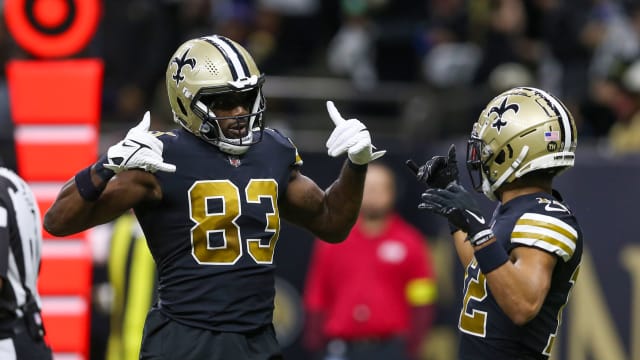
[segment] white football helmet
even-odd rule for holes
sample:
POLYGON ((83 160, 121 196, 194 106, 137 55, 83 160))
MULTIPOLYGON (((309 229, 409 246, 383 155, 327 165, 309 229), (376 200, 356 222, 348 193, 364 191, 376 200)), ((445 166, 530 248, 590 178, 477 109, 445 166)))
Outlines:
POLYGON ((175 121, 193 134, 218 147, 222 151, 236 156, 245 153, 251 145, 260 141, 264 127, 263 115, 266 105, 261 89, 264 82, 264 75, 260 73, 251 55, 239 44, 223 36, 214 35, 188 40, 178 48, 172 57, 166 72, 166 83, 169 100, 175 121), (234 119, 238 122, 248 122, 246 135, 239 138, 225 136, 218 121, 223 119, 234 119), (214 112, 214 108, 231 108, 238 105, 244 106, 250 113, 246 115, 219 117, 214 112))
POLYGON ((554 175, 574 165, 577 135, 575 122, 571 114, 562 102, 545 91, 529 87, 518 87, 506 91, 491 100, 482 112, 474 125, 467 149, 467 166, 474 189, 481 191, 491 200, 497 199, 495 191, 502 186, 533 171, 543 169, 553 169, 554 175))

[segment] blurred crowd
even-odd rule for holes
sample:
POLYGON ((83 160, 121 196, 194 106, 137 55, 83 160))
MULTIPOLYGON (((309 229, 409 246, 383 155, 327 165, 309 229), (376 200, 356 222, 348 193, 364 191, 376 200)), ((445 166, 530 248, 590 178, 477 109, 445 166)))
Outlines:
MULTIPOLYGON (((108 128, 137 121, 146 108, 152 108, 170 126, 163 80, 168 59, 176 45, 188 38, 213 33, 225 35, 243 44, 254 56, 262 71, 269 76, 307 76, 347 79, 356 91, 374 92, 386 84, 402 83, 416 86, 434 96, 425 110, 410 100, 400 101, 399 114, 409 108, 426 115, 417 118, 417 122, 439 123, 447 125, 420 136, 455 136, 466 131, 488 99, 505 89, 517 85, 537 86, 556 94, 571 108, 579 126, 581 141, 593 139, 615 154, 640 151, 640 3, 631 0, 277 0, 103 0, 104 13, 99 30, 89 47, 80 56, 99 56, 105 60, 103 127, 108 128)), ((0 60, 29 57, 15 46, 3 27, 0 37, 0 60)), ((7 113, 5 84, 0 87, 0 112, 7 113)), ((0 134, 6 135, 7 117, 0 119, 0 134)), ((287 111, 296 112, 295 106, 288 105, 287 111)))

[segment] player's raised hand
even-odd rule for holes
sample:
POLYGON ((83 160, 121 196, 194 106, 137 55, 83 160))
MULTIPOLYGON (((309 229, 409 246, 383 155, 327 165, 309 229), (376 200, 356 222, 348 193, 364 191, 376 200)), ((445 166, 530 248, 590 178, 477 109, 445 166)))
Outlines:
POLYGON ((366 164, 383 156, 387 152, 384 150, 373 152, 375 148, 371 143, 371 136, 365 125, 357 119, 351 119, 345 120, 339 112, 332 101, 327 101, 326 106, 330 117, 336 126, 326 143, 328 151, 328 155, 334 157, 340 156, 346 152, 351 162, 360 165, 366 164))
POLYGON ((149 132, 150 122, 150 113, 148 110, 139 124, 129 130, 125 138, 116 144, 110 147, 107 152, 107 163, 103 164, 104 167, 113 171, 117 174, 122 171, 132 169, 142 169, 149 172, 155 173, 156 171, 175 172, 176 166, 172 164, 165 163, 162 156, 163 147, 163 143, 149 132))
POLYGON ((419 166, 412 160, 407 160, 406 164, 415 175, 418 181, 423 183, 432 188, 437 188, 444 189, 452 182, 459 183, 459 172, 457 167, 456 150, 454 143, 449 148, 447 156, 434 156, 423 165, 419 166))
POLYGON ((418 206, 419 209, 423 209, 446 217, 451 225, 467 233, 468 238, 472 245, 478 246, 494 237, 489 222, 483 216, 471 194, 470 195, 462 185, 451 182, 445 189, 435 188, 428 189, 421 195, 422 201, 418 206))

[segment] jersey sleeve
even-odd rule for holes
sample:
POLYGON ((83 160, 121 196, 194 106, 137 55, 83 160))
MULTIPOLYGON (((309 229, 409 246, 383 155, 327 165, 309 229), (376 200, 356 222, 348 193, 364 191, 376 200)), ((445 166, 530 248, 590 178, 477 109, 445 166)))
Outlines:
POLYGON ((578 238, 578 232, 575 227, 571 225, 569 219, 557 217, 546 214, 531 212, 526 212, 516 222, 511 237, 512 244, 535 247, 554 254, 562 258, 565 262, 572 258, 575 251, 578 238))
POLYGON ((281 143, 290 148, 293 152, 293 160, 291 164, 292 167, 299 167, 303 165, 303 161, 300 155, 297 147, 290 138, 286 136, 276 129, 269 128, 265 128, 265 132, 271 133, 276 140, 281 143))

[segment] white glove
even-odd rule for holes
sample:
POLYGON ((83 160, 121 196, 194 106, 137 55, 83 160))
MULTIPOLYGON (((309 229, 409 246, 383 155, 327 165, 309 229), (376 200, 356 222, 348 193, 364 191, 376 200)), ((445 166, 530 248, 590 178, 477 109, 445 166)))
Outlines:
POLYGON ((326 102, 327 110, 336 127, 333 131, 326 143, 328 150, 328 155, 334 157, 339 156, 347 152, 351 162, 358 165, 363 165, 381 157, 386 153, 386 150, 371 152, 375 148, 371 143, 371 136, 365 125, 357 119, 344 120, 331 100, 326 102))
POLYGON ((108 163, 103 164, 104 167, 113 171, 117 174, 122 171, 132 169, 142 169, 148 172, 154 173, 157 171, 176 172, 176 165, 164 163, 162 155, 163 149, 163 143, 149 132, 150 122, 150 114, 148 110, 139 124, 129 130, 125 138, 108 149, 107 154, 108 163))

